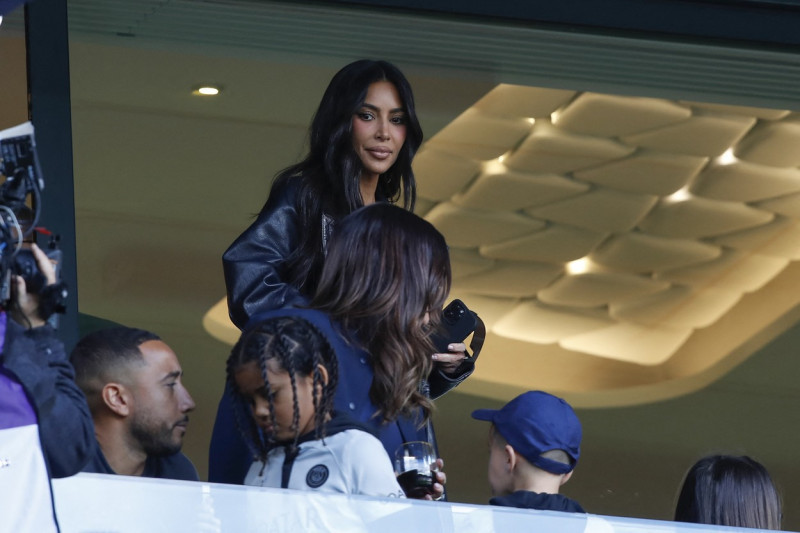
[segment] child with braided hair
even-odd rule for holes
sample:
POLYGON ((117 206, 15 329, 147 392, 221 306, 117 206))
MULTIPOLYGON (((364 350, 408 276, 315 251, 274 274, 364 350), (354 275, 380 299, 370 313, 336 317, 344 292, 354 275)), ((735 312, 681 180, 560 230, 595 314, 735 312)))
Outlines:
POLYGON ((405 497, 393 472, 391 462, 383 446, 367 426, 334 411, 334 395, 338 379, 338 369, 336 355, 324 335, 313 325, 300 316, 269 317, 254 324, 245 331, 233 349, 227 363, 227 380, 232 389, 236 424, 253 452, 254 460, 245 478, 245 485, 325 491, 385 497, 405 497))

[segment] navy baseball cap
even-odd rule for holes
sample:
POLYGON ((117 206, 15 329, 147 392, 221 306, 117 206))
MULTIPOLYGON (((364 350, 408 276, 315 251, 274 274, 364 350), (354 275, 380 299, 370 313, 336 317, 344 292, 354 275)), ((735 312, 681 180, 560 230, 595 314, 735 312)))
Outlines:
POLYGON ((553 474, 564 474, 572 471, 579 458, 582 433, 581 425, 573 409, 565 400, 541 391, 529 391, 516 397, 499 410, 479 409, 472 413, 472 418, 492 422, 499 433, 513 448, 532 464, 553 474), (541 453, 555 449, 564 450, 572 460, 569 465, 543 457, 541 453))

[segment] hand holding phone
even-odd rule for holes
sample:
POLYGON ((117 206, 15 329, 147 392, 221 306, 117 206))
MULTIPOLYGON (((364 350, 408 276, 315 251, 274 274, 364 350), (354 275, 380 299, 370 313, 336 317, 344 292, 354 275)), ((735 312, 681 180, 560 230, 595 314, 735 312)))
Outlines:
POLYGON ((453 343, 461 343, 475 330, 478 320, 476 314, 467 308, 467 307, 460 299, 455 299, 443 309, 441 324, 437 331, 432 337, 433 344, 438 353, 447 353, 449 345, 453 343))

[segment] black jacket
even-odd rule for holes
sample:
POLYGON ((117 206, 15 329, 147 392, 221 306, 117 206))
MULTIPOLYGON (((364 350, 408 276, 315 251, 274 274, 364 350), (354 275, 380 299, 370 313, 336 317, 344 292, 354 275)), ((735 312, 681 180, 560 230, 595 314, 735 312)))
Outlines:
MULTIPOLYGON (((256 219, 229 247, 223 255, 223 267, 231 320, 239 329, 243 329, 254 314, 280 308, 308 304, 307 300, 297 288, 286 282, 283 272, 285 262, 292 252, 299 246, 301 221, 296 209, 296 198, 299 186, 299 179, 288 179, 283 187, 274 187, 264 208, 256 219)), ((320 223, 326 226, 325 233, 329 234, 333 219, 324 216, 320 223)))

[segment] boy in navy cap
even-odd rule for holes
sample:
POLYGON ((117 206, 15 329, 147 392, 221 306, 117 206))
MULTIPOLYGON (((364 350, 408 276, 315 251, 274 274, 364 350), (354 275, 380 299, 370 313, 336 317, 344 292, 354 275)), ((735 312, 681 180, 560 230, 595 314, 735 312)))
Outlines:
POLYGON ((577 502, 559 494, 559 489, 570 477, 579 457, 582 432, 580 422, 570 405, 562 399, 541 391, 529 391, 515 398, 499 410, 479 409, 472 413, 473 418, 492 422, 489 440, 490 452, 488 476, 493 495, 489 504, 512 507, 585 513, 583 509, 577 502))

